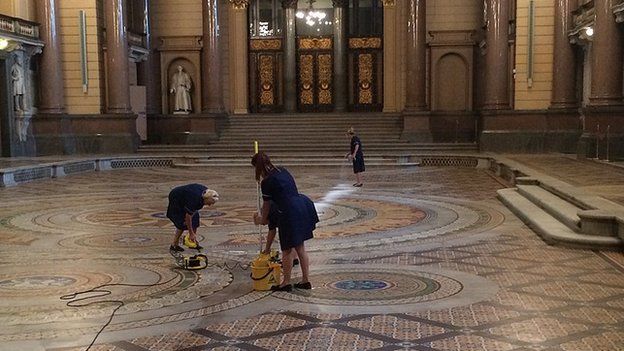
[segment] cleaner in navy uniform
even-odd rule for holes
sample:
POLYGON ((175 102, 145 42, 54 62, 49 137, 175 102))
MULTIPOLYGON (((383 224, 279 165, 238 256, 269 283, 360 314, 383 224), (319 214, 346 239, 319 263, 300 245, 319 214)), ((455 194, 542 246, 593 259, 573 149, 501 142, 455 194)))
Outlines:
POLYGON ((216 191, 212 190, 201 184, 192 183, 174 188, 169 194, 169 202, 166 215, 172 221, 176 228, 174 238, 170 248, 171 251, 180 252, 185 250, 179 244, 180 237, 186 229, 188 232, 188 239, 186 243, 189 248, 193 248, 198 250, 202 249, 197 240, 196 231, 200 224, 199 210, 206 205, 211 206, 219 200, 219 195, 216 191))
POLYGON ((356 177, 356 183, 353 184, 354 187, 361 187, 363 184, 361 172, 362 174, 365 170, 364 155, 363 156, 362 144, 353 127, 350 127, 347 131, 346 135, 350 138, 350 152, 346 154, 346 158, 352 161, 353 165, 353 171, 356 177))
POLYGON ((270 288, 274 291, 291 291, 293 287, 290 282, 295 251, 299 259, 302 272, 302 281, 293 285, 297 289, 312 289, 309 280, 309 260, 305 249, 304 242, 312 238, 314 229, 319 220, 314 204, 307 196, 299 193, 292 175, 284 168, 274 166, 267 155, 263 152, 259 152, 253 156, 251 164, 255 167, 256 180, 261 182, 263 201, 261 213, 254 213, 254 223, 265 225, 269 223, 269 215, 272 207, 271 200, 279 209, 277 225, 282 253, 282 263, 284 276, 281 284, 270 288))

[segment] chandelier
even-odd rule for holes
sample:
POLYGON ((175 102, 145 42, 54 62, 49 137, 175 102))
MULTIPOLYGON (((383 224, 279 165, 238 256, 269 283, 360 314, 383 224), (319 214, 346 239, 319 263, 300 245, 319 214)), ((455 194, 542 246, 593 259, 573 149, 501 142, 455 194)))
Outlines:
MULTIPOLYGON (((326 13, 322 11, 318 11, 314 9, 313 4, 317 0, 308 0, 309 6, 305 11, 300 10, 296 12, 296 17, 300 19, 305 19, 307 25, 312 26, 317 24, 321 25, 326 17, 326 13)), ((329 24, 326 21, 325 24, 329 24)))

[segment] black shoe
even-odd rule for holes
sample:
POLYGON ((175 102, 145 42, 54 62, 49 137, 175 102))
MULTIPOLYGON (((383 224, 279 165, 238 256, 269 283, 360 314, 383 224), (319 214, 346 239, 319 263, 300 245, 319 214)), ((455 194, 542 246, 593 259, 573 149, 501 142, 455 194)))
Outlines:
POLYGON ((296 257, 293 261, 293 266, 295 266, 299 265, 300 262, 299 261, 296 257))
POLYGON ((302 282, 298 283, 296 283, 295 282, 294 287, 298 289, 303 289, 308 290, 312 288, 312 286, 310 282, 302 282))
POLYGON ((170 247, 170 251, 179 252, 183 252, 184 250, 183 248, 178 245, 171 245, 170 247))
POLYGON ((352 186, 356 187, 362 187, 363 185, 363 183, 357 183, 352 186))
POLYGON ((286 284, 288 285, 280 286, 277 285, 271 286, 271 291, 276 291, 291 292, 292 290, 292 285, 290 284, 286 284))

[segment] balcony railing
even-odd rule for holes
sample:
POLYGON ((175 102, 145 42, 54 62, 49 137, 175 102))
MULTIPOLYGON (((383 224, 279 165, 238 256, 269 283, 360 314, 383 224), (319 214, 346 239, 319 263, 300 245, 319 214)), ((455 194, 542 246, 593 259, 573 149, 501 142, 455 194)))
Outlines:
POLYGON ((24 20, 0 14, 0 32, 4 32, 23 37, 38 39, 39 37, 39 26, 37 23, 24 20))

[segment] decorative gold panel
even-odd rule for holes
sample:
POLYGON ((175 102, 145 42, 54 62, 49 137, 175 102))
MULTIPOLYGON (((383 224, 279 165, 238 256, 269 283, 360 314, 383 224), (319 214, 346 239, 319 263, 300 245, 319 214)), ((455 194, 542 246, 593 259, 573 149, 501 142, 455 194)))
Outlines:
POLYGON ((299 38, 299 48, 303 50, 332 50, 332 38, 299 38))
POLYGON ((371 37, 367 38, 349 38, 349 48, 354 49, 378 49, 382 47, 382 39, 375 37, 371 37))
POLYGON ((255 40, 250 40, 250 50, 253 51, 279 50, 283 49, 282 48, 282 41, 279 39, 253 39, 255 40))
POLYGON ((373 58, 371 54, 360 54, 358 57, 358 104, 372 104, 373 102, 372 81, 373 83, 373 58))
POLYGON ((331 54, 318 54, 318 75, 319 85, 318 90, 319 103, 324 105, 328 104, 332 104, 332 93, 331 86, 332 82, 333 62, 331 54))
POLYGON ((274 83, 274 57, 271 55, 261 55, 259 60, 260 76, 260 105, 270 105, 274 104, 275 100, 274 83))
POLYGON ((300 55, 300 65, 299 69, 300 81, 300 103, 304 105, 310 105, 314 104, 314 94, 313 90, 314 84, 313 80, 314 78, 314 61, 313 63, 314 57, 313 55, 300 55))

